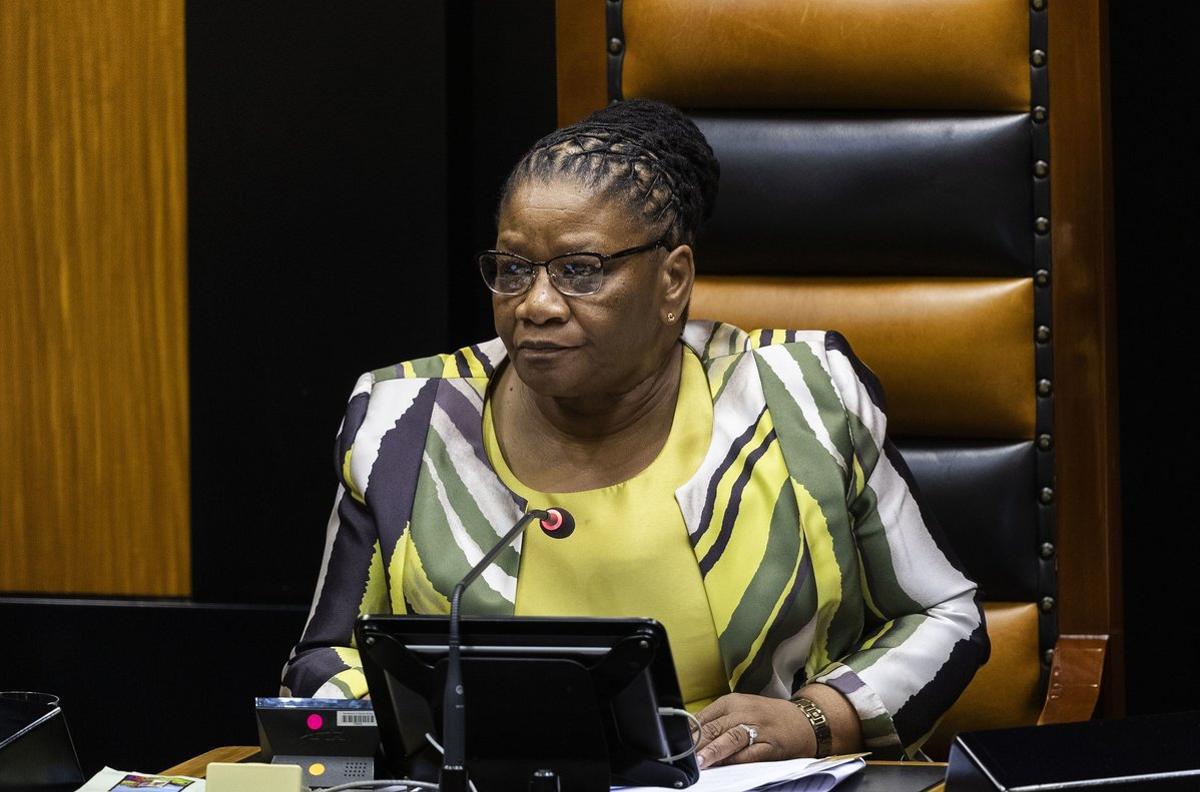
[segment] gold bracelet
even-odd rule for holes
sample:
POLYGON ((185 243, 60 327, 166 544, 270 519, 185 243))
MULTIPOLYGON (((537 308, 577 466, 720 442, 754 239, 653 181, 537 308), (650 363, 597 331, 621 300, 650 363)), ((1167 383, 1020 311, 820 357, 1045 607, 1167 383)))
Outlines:
POLYGON ((810 699, 802 696, 797 696, 791 700, 807 718, 813 728, 816 739, 816 747, 815 758, 821 758, 831 755, 833 751, 833 743, 832 734, 828 719, 822 709, 810 699))

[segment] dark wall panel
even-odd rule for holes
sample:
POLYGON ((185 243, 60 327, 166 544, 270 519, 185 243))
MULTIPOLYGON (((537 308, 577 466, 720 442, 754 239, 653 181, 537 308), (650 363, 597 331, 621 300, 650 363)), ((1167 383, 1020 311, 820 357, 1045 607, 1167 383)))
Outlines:
POLYGON ((306 616, 306 608, 291 606, 213 606, 164 601, 42 599, 0 598, 0 620, 4 649, 0 654, 0 687, 42 691, 59 695, 84 771, 90 775, 106 765, 122 769, 157 771, 221 745, 257 745, 253 697, 278 694, 279 673, 306 616))
POLYGON ((190 3, 187 7, 187 67, 194 596, 201 601, 303 602, 311 595, 333 492, 332 441, 352 385, 360 372, 492 336, 490 302, 470 258, 495 237, 491 221, 501 181, 521 151, 554 126, 553 3, 549 0, 514 3, 385 2, 303 5, 269 0, 255 3, 190 3))
POLYGON ((1200 441, 1200 429, 1191 416, 1200 398, 1200 379, 1195 372, 1197 264, 1200 260, 1200 238, 1196 230, 1200 209, 1200 162, 1195 141, 1200 140, 1200 108, 1196 90, 1194 29, 1181 23, 1180 6, 1110 0, 1111 73, 1121 439, 1121 472, 1128 707, 1130 715, 1200 708, 1200 624, 1193 613, 1197 589, 1196 559, 1200 552, 1191 501, 1196 475, 1191 452, 1200 441))
POLYGON ((189 229, 194 597, 204 600, 301 601, 311 589, 333 492, 331 444, 346 399, 359 372, 440 349, 446 341, 446 25, 441 2, 294 5, 273 1, 250 3, 189 3, 187 9, 189 229))
POLYGON ((469 93, 460 94, 450 110, 455 119, 451 127, 458 136, 454 150, 469 151, 470 157, 452 157, 451 226, 450 232, 451 278, 449 340, 455 348, 495 336, 489 295, 474 265, 472 254, 495 245, 495 212, 503 181, 522 154, 539 138, 556 128, 554 0, 521 0, 517 2, 474 1, 456 6, 463 17, 470 11, 469 93))

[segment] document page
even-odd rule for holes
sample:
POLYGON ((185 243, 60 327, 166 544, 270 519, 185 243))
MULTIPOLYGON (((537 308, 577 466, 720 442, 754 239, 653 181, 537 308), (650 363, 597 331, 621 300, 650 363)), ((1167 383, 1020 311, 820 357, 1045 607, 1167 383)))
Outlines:
POLYGON ((105 767, 80 788, 76 792, 132 792, 136 790, 152 790, 156 792, 204 792, 205 784, 204 780, 183 776, 168 776, 129 772, 105 767))
MULTIPOLYGON (((698 782, 688 788, 689 792, 753 792, 757 790, 771 790, 775 792, 828 792, 843 780, 860 771, 865 765, 864 753, 819 759, 797 759, 723 766, 702 770, 698 782)), ((657 787, 614 787, 625 792, 650 792, 657 787)))

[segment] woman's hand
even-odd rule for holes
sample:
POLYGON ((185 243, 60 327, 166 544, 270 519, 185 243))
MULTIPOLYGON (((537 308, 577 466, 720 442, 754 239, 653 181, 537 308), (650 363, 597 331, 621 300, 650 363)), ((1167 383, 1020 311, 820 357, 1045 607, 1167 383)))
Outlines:
POLYGON ((792 701, 755 695, 733 693, 720 697, 696 715, 701 724, 701 735, 696 756, 701 768, 725 764, 778 760, 809 756, 815 753, 816 741, 813 729, 804 715, 792 701), (750 745, 750 731, 745 727, 751 727, 757 734, 750 745))
MULTIPOLYGON (((701 768, 719 765, 815 756, 816 750, 816 736, 809 720, 792 701, 761 696, 735 693, 723 696, 698 713, 697 717, 701 724, 701 738, 698 746, 697 757, 701 768), (742 726, 753 728, 757 736, 750 746, 750 731, 742 726)), ((861 725, 853 707, 836 689, 820 683, 809 683, 795 693, 810 699, 826 714, 832 734, 832 753, 839 754, 860 751, 862 747, 861 725)))

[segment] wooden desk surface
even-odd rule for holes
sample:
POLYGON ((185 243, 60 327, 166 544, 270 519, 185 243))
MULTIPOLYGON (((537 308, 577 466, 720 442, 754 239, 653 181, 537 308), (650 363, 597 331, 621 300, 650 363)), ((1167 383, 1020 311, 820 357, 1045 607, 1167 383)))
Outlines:
MULTIPOLYGON (((911 761, 907 762, 887 761, 880 760, 876 761, 868 760, 867 765, 897 766, 910 765, 935 766, 945 768, 949 765, 945 762, 915 762, 911 761)), ((927 792, 944 792, 945 784, 941 783, 927 790, 927 792)))
POLYGON ((182 775, 197 778, 205 778, 207 765, 212 762, 240 762, 245 761, 258 754, 260 750, 258 746, 227 746, 214 749, 180 763, 163 771, 162 775, 182 775))

